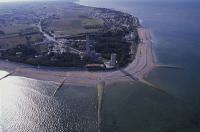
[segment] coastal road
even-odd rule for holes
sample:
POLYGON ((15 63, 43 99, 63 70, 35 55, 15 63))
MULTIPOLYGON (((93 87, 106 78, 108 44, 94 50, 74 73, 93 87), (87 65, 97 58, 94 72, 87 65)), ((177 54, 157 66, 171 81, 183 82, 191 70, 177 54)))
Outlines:
POLYGON ((106 76, 105 81, 108 80, 113 77, 116 79, 116 78, 120 78, 121 79, 125 77, 125 76, 130 78, 132 80, 136 80, 134 81, 141 80, 146 75, 154 68, 155 64, 154 56, 153 54, 152 47, 152 43, 150 30, 143 28, 138 28, 138 34, 141 41, 140 42, 137 51, 134 61, 125 68, 122 70, 116 71, 112 73, 109 74, 111 75, 106 76), (122 73, 119 72, 121 71, 122 73))
POLYGON ((65 83, 68 84, 78 85, 97 86, 95 85, 99 83, 99 81, 105 81, 106 84, 109 84, 117 82, 138 81, 143 81, 143 77, 149 73, 155 66, 155 62, 152 47, 151 35, 149 30, 144 28, 138 28, 138 33, 141 40, 140 45, 139 43, 138 48, 134 61, 127 66, 126 68, 119 70, 115 71, 101 72, 91 72, 79 69, 69 69, 71 68, 61 69, 55 68, 41 67, 38 69, 34 67, 26 65, 22 65, 15 63, 3 61, 0 61, 0 70, 5 70, 9 72, 11 72, 17 67, 20 69, 14 74, 17 76, 22 76, 30 78, 32 78, 40 80, 50 81, 61 82, 59 81, 66 77, 65 83))
MULTIPOLYGON (((37 26, 39 30, 47 40, 51 41, 57 44, 57 45, 61 45, 60 46, 64 44, 58 41, 53 37, 48 34, 44 31, 43 30, 41 25, 41 21, 43 20, 40 20, 38 24, 37 25, 37 26)), ((71 53, 78 54, 78 55, 82 55, 84 53, 76 49, 69 46, 67 46, 67 47, 71 53)))

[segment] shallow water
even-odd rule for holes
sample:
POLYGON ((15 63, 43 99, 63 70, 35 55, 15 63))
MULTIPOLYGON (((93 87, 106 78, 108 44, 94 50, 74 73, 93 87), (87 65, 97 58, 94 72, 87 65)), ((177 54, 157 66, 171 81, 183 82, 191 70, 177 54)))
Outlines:
POLYGON ((156 55, 158 64, 162 64, 175 65, 183 67, 183 70, 159 68, 153 70, 148 77, 147 80, 151 82, 171 94, 172 98, 160 93, 149 87, 139 83, 135 85, 129 84, 114 85, 109 89, 107 89, 104 104, 104 116, 105 120, 104 125, 104 131, 119 131, 160 132, 193 132, 200 131, 200 79, 199 75, 200 59, 200 27, 198 21, 200 21, 199 12, 200 14, 199 2, 124 2, 105 2, 97 1, 93 2, 83 2, 81 3, 93 6, 107 7, 128 12, 140 18, 143 26, 151 29, 154 34, 154 48, 156 55))
POLYGON ((71 131, 97 131, 96 112, 96 91, 92 88, 79 87, 69 86, 65 86, 53 97, 54 92, 58 86, 58 84, 51 82, 38 81, 36 80, 18 77, 9 77, 0 82, 1 90, 1 117, 0 123, 4 131, 14 132, 17 131, 31 131, 35 132, 56 131, 68 132, 71 131))

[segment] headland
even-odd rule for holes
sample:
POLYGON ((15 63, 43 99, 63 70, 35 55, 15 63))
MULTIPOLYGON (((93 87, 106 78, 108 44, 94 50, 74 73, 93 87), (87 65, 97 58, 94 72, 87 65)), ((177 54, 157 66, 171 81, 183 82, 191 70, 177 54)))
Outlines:
MULTIPOLYGON (((66 20, 56 14, 61 14, 63 10, 57 10, 58 13, 52 14, 48 12, 46 16, 40 12, 40 17, 35 19, 33 26, 36 30, 35 33, 27 29, 25 33, 21 33, 21 36, 13 36, 16 37, 25 37, 27 42, 23 45, 19 44, 14 47, 6 45, 2 46, 1 58, 5 60, 0 60, 0 70, 8 71, 10 75, 19 76, 48 81, 61 82, 64 78, 64 83, 76 85, 81 85, 92 86, 97 84, 101 81, 103 81, 107 84, 111 84, 116 82, 137 81, 142 81, 144 76, 148 74, 154 67, 155 63, 152 46, 152 39, 150 31, 142 27, 139 23, 138 18, 126 13, 103 8, 97 8, 71 4, 67 11, 71 10, 70 14, 78 14, 76 22, 79 21, 84 27, 74 27, 70 33, 68 29, 62 31, 59 23, 66 24, 62 22, 75 22, 75 20, 66 20), (32 42, 33 35, 37 35, 41 35, 42 39, 32 42), (87 12, 87 14, 80 14, 80 12, 87 12), (76 29, 80 30, 75 33, 76 29), (93 71, 93 69, 99 69, 97 70, 93 71), (36 48, 39 51, 35 51, 36 48)), ((1 39, 6 40, 6 35, 1 35, 1 39)))

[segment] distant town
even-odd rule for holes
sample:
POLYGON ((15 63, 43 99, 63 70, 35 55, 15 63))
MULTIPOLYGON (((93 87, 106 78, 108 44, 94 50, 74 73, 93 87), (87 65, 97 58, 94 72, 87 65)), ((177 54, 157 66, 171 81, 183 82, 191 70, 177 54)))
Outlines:
POLYGON ((5 7, 0 14, 0 59, 34 65, 39 67, 42 66, 71 67, 82 67, 90 70, 113 69, 120 67, 124 67, 134 60, 139 41, 137 29, 140 25, 138 19, 126 13, 109 9, 82 6, 74 3, 68 3, 62 4, 62 2, 57 3, 51 2, 40 4, 36 3, 29 5, 21 5, 13 7, 5 7), (20 8, 20 6, 26 6, 26 8, 20 8))

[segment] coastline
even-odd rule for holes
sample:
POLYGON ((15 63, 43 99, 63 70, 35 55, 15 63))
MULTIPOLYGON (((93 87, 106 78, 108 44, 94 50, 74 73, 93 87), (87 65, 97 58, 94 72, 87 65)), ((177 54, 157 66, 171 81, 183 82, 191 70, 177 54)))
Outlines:
POLYGON ((29 65, 10 62, 8 62, 0 60, 0 70, 6 71, 10 73, 13 73, 12 76, 18 76, 30 78, 45 81, 49 81, 58 82, 58 83, 65 78, 65 84, 70 84, 82 86, 82 85, 87 86, 96 86, 99 82, 103 81, 108 85, 112 84, 116 82, 142 81, 144 77, 148 75, 148 74, 155 66, 155 60, 152 45, 151 35, 149 30, 141 27, 137 29, 141 42, 139 43, 137 51, 135 58, 126 68, 120 69, 116 71, 98 72, 94 72, 79 70, 71 68, 50 68, 42 67, 38 69, 38 68, 29 65))

